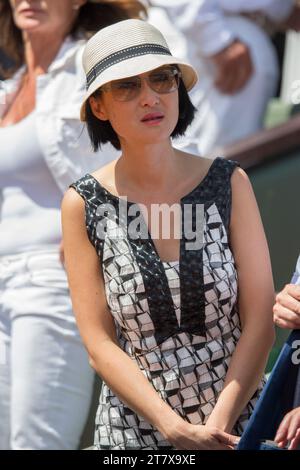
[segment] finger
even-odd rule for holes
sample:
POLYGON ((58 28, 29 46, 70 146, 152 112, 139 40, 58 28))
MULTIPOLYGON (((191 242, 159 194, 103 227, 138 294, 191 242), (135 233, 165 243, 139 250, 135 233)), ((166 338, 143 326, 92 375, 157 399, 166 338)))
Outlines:
POLYGON ((229 446, 233 447, 237 445, 240 440, 241 439, 237 436, 226 433, 220 430, 218 430, 216 434, 216 436, 220 443, 227 445, 225 446, 229 446))
POLYGON ((227 94, 231 94, 235 92, 239 88, 241 83, 243 80, 243 72, 241 68, 234 65, 230 63, 229 65, 223 67, 219 70, 219 74, 217 79, 215 83, 217 87, 222 93, 227 94))
POLYGON ((246 86, 252 75, 252 68, 249 63, 244 65, 246 66, 242 66, 239 68, 239 72, 238 79, 236 86, 236 90, 240 90, 246 86))
POLYGON ((275 438, 275 442, 277 442, 287 439, 288 429, 289 431, 289 426, 291 419, 291 415, 290 413, 286 415, 282 421, 277 431, 275 438))
POLYGON ((288 443, 289 442, 285 439, 279 442, 276 441, 278 445, 278 447, 282 448, 286 448, 288 443))
POLYGON ((223 93, 229 94, 231 95, 236 93, 240 91, 247 83, 250 77, 249 72, 244 70, 240 68, 239 69, 235 71, 235 73, 228 77, 227 80, 220 84, 220 88, 223 93))
POLYGON ((292 322, 287 321, 282 319, 280 319, 276 317, 274 317, 274 322, 279 328, 286 329, 295 329, 300 328, 292 322))
MULTIPOLYGON (((241 90, 247 83, 251 77, 253 70, 251 58, 247 54, 242 57, 239 57, 234 61, 230 64, 230 69, 235 80, 230 84, 232 85, 230 90, 227 90, 233 94, 241 90)), ((225 73, 228 74, 229 70, 225 70, 225 73)))
POLYGON ((226 95, 232 95, 239 91, 240 87, 240 85, 239 81, 237 81, 236 77, 233 77, 232 79, 224 81, 224 82, 219 84, 218 88, 220 92, 226 95))
POLYGON ((212 450, 230 450, 230 451, 234 450, 234 447, 230 445, 228 445, 221 443, 215 443, 212 448, 212 450))
POLYGON ((233 74, 231 73, 226 74, 222 71, 217 78, 215 82, 216 87, 221 93, 226 94, 231 90, 234 84, 235 78, 233 74))
POLYGON ((289 447, 289 450, 297 450, 299 446, 300 442, 300 427, 297 431, 296 435, 292 440, 289 447))
POLYGON ((276 304, 273 306, 277 308, 278 309, 281 305, 289 310, 290 310, 297 315, 300 316, 300 301, 291 294, 287 292, 280 292, 276 297, 276 304))
POLYGON ((293 311, 281 305, 276 304, 273 308, 273 310, 275 318, 282 320, 287 321, 291 323, 296 324, 300 327, 300 315, 297 314, 293 311))
POLYGON ((293 413, 292 417, 290 421, 288 430, 287 439, 290 440, 294 438, 296 436, 297 432, 300 428, 300 419, 298 415, 298 413, 293 413))
MULTIPOLYGON (((285 292, 289 295, 296 299, 296 300, 300 301, 300 285, 291 284, 287 284, 284 289, 284 293, 285 292)), ((280 294, 279 292, 278 296, 280 294)))
POLYGON ((288 430, 284 430, 282 431, 278 431, 275 438, 274 437, 274 441, 278 444, 283 443, 281 442, 287 441, 287 434, 288 430))

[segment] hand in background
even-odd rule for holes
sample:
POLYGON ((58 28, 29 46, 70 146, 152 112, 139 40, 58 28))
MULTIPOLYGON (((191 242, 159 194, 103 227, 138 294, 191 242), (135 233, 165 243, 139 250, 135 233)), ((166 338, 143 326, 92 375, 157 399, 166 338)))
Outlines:
POLYGON ((237 39, 230 45, 222 51, 210 57, 210 58, 215 65, 217 70, 217 76, 215 81, 215 85, 222 94, 235 94, 243 88, 251 77, 253 72, 253 64, 250 51, 247 45, 237 39))
POLYGON ((276 302, 273 308, 273 316, 274 322, 278 327, 286 329, 300 329, 300 285, 287 284, 282 291, 277 294, 276 298, 276 302))
POLYGON ((291 450, 296 450, 300 443, 300 407, 293 410, 286 415, 281 423, 279 427, 275 438, 275 442, 277 442, 280 447, 285 447, 290 442, 288 449, 291 450))

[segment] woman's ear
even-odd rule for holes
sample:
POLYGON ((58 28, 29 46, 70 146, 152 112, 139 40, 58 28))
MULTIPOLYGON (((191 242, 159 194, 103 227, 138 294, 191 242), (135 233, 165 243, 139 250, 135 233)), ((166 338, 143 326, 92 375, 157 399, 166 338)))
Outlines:
POLYGON ((108 120, 108 116, 103 103, 100 97, 94 98, 96 97, 91 96, 89 99, 89 103, 93 114, 99 119, 103 121, 107 121, 108 120))

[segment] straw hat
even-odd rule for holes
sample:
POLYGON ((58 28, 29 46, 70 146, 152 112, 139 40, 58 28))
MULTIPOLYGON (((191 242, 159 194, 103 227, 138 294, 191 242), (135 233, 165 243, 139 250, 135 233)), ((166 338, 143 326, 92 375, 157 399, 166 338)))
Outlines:
POLYGON ((85 121, 85 104, 89 97, 101 86, 113 80, 121 79, 141 74, 147 72, 164 65, 174 64, 178 65, 182 73, 182 79, 188 91, 194 86, 197 81, 197 73, 191 65, 172 55, 165 39, 158 29, 143 20, 137 19, 130 19, 121 21, 102 29, 91 38, 86 45, 83 54, 83 66, 86 76, 86 91, 81 108, 80 117, 82 121, 85 121))

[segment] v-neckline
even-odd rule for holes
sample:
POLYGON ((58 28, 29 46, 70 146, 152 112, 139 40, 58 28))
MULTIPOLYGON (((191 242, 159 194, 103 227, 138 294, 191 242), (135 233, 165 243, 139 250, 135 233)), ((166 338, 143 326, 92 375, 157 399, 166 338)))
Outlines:
MULTIPOLYGON (((162 260, 159 254, 144 217, 141 211, 141 219, 147 231, 147 235, 150 242, 156 254, 157 258, 161 263, 164 267, 164 269, 168 266, 180 266, 181 250, 179 250, 179 260, 165 261, 162 260)), ((189 197, 201 187, 205 184, 216 162, 222 158, 218 157, 214 159, 207 172, 200 182, 189 192, 180 198, 180 203, 189 197)), ((140 205, 136 202, 129 201, 116 195, 112 193, 101 184, 99 180, 89 173, 87 173, 86 176, 91 177, 104 192, 111 197, 117 201, 126 201, 127 205, 136 205, 134 204, 140 205)))
MULTIPOLYGON (((214 159, 207 172, 200 182, 189 192, 180 198, 180 202, 188 197, 189 197, 200 187, 205 183, 210 174, 210 173, 214 166, 217 161, 221 159, 221 157, 218 157, 214 159)), ((118 196, 109 191, 108 189, 104 187, 100 181, 91 174, 87 172, 86 176, 92 177, 97 183, 101 188, 103 190, 109 195, 114 198, 118 200, 122 200, 125 201, 125 199, 118 196)), ((133 205, 135 204, 139 204, 138 202, 134 202, 126 200, 127 204, 133 205)))

